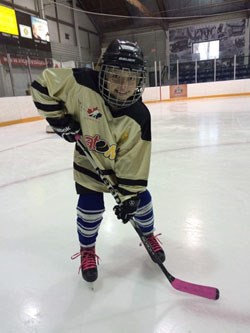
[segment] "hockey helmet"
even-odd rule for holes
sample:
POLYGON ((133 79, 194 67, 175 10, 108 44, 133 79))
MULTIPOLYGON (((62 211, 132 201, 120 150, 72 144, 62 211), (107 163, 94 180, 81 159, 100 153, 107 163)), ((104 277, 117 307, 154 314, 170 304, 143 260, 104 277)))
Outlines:
POLYGON ((145 88, 146 74, 145 64, 143 54, 140 48, 137 43, 133 43, 128 41, 124 41, 117 39, 110 43, 110 44, 103 55, 101 65, 99 76, 99 88, 102 95, 105 101, 112 107, 118 109, 127 107, 135 103, 141 96, 145 88), (109 81, 110 73, 114 73, 114 71, 118 72, 120 77, 132 75, 132 77, 136 77, 136 83, 130 95, 127 99, 121 98, 114 93, 110 89, 109 81))

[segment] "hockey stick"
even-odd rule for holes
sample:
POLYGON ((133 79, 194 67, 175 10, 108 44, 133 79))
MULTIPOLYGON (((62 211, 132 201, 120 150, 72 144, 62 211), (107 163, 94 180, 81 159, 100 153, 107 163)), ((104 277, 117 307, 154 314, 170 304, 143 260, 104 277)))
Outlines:
MULTIPOLYGON (((175 278, 166 268, 161 261, 158 255, 152 249, 146 238, 143 234, 139 227, 132 218, 130 221, 135 230, 139 236, 146 249, 152 260, 156 262, 174 289, 180 291, 195 295, 213 300, 217 300, 219 297, 219 291, 217 288, 206 286, 196 284, 188 282, 175 278)), ((114 198, 117 204, 119 205, 121 204, 121 200, 117 191, 106 177, 103 175, 102 170, 97 167, 89 151, 80 140, 80 136, 77 136, 77 143, 84 152, 89 161, 94 168, 101 179, 103 181, 107 188, 114 198)))

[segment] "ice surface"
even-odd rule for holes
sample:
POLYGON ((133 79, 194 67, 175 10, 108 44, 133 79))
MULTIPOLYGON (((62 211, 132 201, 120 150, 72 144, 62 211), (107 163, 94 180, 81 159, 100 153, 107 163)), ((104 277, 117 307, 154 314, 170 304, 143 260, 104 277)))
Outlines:
POLYGON ((130 224, 124 225, 117 221, 112 211, 114 200, 110 195, 105 195, 106 209, 104 220, 98 238, 97 253, 101 258, 99 277, 93 292, 77 273, 79 262, 70 260, 71 255, 79 250, 75 220, 77 198, 72 177, 72 165, 73 145, 63 141, 54 134, 47 134, 45 121, 35 122, 0 128, 0 193, 1 211, 0 234, 0 261, 1 265, 0 284, 0 310, 1 333, 76 333, 80 332, 103 333, 223 333, 247 333, 250 329, 250 288, 249 283, 250 261, 250 107, 250 97, 239 97, 152 104, 148 105, 152 115, 153 147, 149 186, 153 199, 156 222, 156 231, 162 233, 161 240, 167 255, 166 266, 171 273, 182 280, 218 287, 222 296, 217 302, 182 293, 173 289, 156 264, 151 262, 145 249, 139 246, 140 240, 130 224))

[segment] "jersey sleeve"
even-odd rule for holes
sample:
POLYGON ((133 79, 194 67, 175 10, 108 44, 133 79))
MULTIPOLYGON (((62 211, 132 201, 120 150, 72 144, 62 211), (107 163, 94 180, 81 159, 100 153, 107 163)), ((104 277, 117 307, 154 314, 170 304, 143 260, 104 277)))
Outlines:
POLYGON ((70 87, 72 86, 72 69, 47 69, 31 84, 31 94, 35 105, 39 113, 42 117, 48 118, 63 117, 67 110, 65 106, 65 102, 70 91, 70 87))

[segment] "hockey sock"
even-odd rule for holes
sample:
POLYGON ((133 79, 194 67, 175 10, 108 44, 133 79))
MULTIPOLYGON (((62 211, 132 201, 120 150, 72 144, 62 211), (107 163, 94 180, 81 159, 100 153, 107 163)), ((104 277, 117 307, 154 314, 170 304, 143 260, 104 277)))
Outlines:
POLYGON ((140 203, 137 211, 134 217, 135 222, 139 225, 140 228, 144 235, 148 235, 152 233, 154 229, 154 218, 152 202, 151 196, 149 191, 147 190, 140 194, 140 203))
POLYGON ((78 201, 77 208, 77 229, 80 245, 83 247, 94 247, 98 233, 99 227, 101 223, 103 216, 104 208, 103 193, 95 193, 91 194, 87 193, 88 194, 81 194, 78 201))

